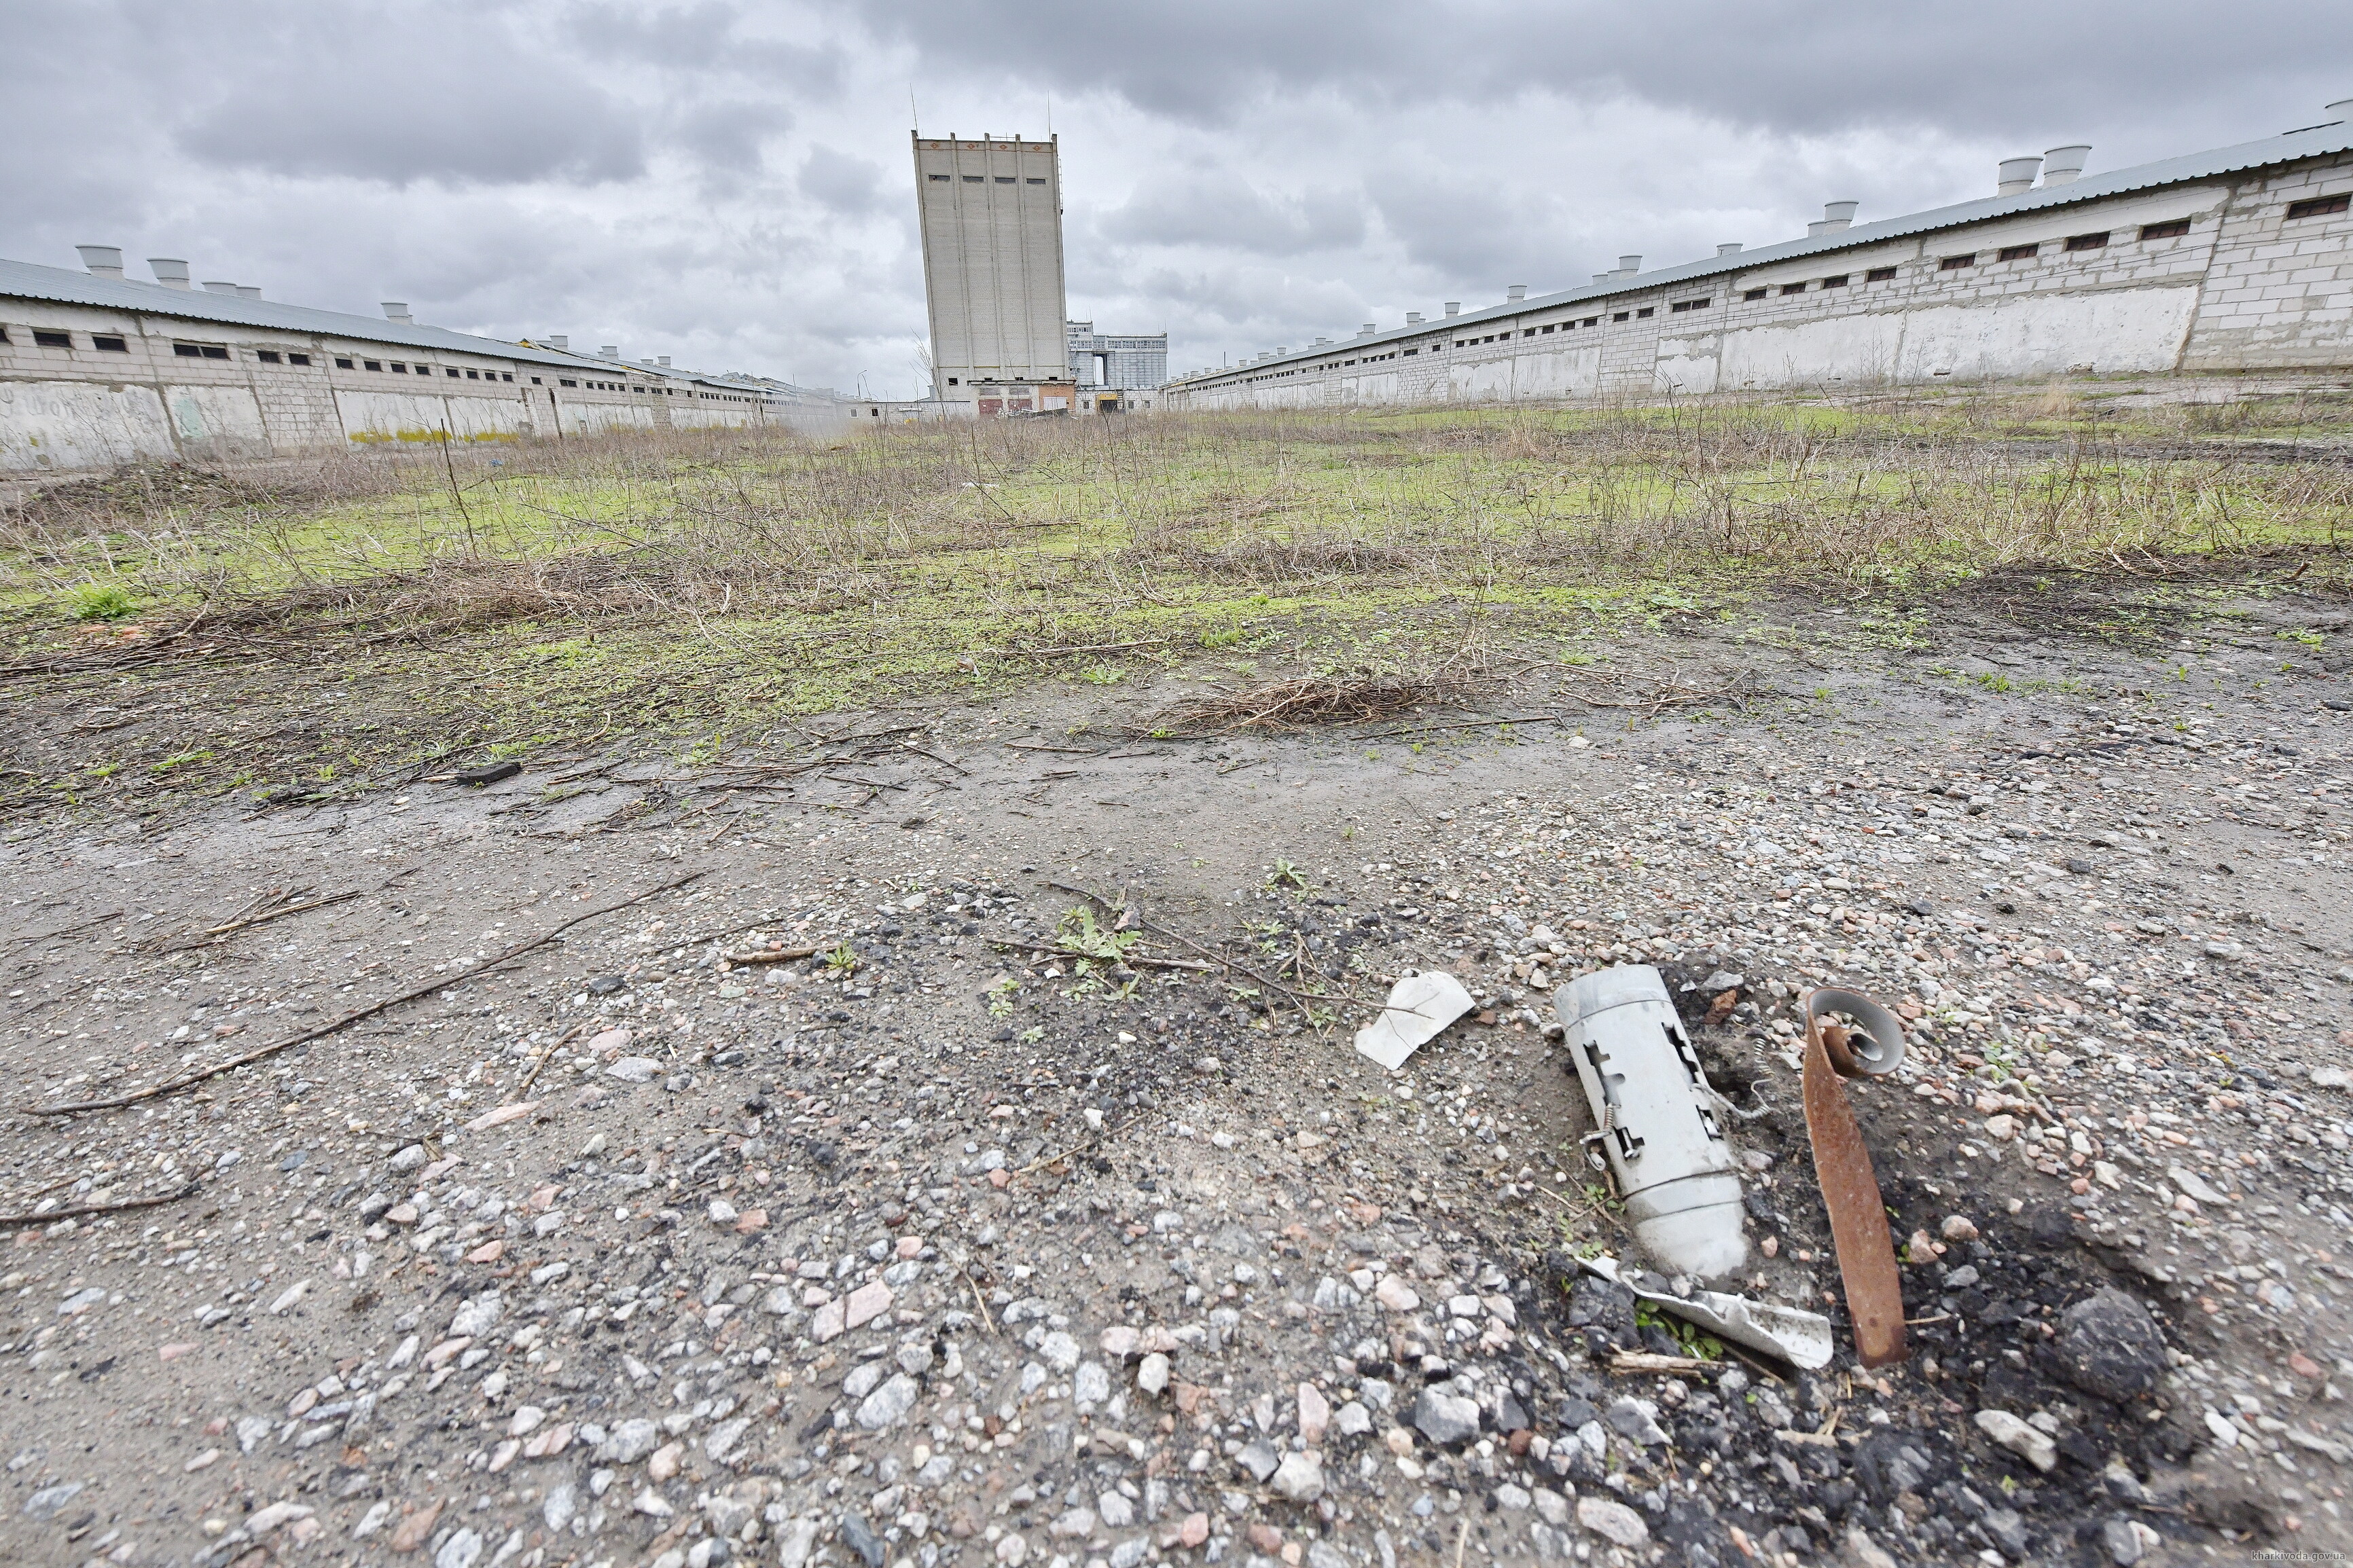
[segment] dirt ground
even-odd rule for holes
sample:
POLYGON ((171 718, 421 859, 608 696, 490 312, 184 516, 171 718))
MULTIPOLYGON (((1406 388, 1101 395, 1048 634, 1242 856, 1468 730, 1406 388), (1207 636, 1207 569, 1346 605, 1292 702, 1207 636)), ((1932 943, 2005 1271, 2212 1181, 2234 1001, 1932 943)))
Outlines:
POLYGON ((7 834, 0 1351, 0 1557, 20 1563, 565 1564, 1229 1563, 2177 1562, 2353 1542, 2348 1121, 2353 689, 2335 651, 2283 676, 2278 627, 2345 629, 2343 606, 2265 600, 2110 639, 2096 623, 1954 604, 1921 648, 1841 638, 1835 607, 1788 605, 1783 645, 1662 631, 1617 645, 1607 688, 1559 666, 1525 672, 1483 709, 1302 735, 1138 740, 1174 690, 1137 686, 829 718, 785 742, 685 765, 623 752, 540 756, 487 786, 428 780, 340 804, 18 827, 7 834), (1831 1312, 1839 1353, 1817 1373, 1734 1357, 1669 1373, 1613 1371, 1620 1352, 1693 1347, 1577 1268, 1580 1251, 1640 1258, 1578 1148, 1590 1120, 1550 1015, 1555 987, 1617 962, 1657 963, 1688 1009, 1745 1161, 1750 1262, 1725 1288, 1831 1312), (1910 1361, 1858 1369, 1796 1097, 1794 996, 1835 978, 1915 1017, 1907 1066, 1852 1089, 1905 1256, 1910 1361), (1482 1007, 1388 1074, 1349 1045, 1393 979, 1429 967, 1460 974, 1482 1007), (408 994, 415 997, 217 1077, 203 1070, 408 994))

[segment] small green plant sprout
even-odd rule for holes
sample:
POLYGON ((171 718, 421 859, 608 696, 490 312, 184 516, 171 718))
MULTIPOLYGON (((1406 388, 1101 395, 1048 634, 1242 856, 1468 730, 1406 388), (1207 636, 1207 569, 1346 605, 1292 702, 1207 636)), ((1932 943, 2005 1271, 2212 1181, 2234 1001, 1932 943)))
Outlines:
POLYGON ((1305 872, 1286 859, 1278 859, 1267 874, 1264 885, 1271 889, 1293 891, 1303 895, 1310 890, 1310 885, 1305 872))
POLYGON ((855 973, 860 960, 851 946, 846 941, 825 953, 824 961, 831 973, 845 978, 855 973))
POLYGON ((1057 942, 1063 952, 1075 956, 1111 963, 1120 961, 1141 937, 1141 931, 1120 931, 1103 928, 1092 909, 1076 908, 1064 911, 1057 926, 1057 942))
POLYGON ((1019 1033, 1018 1038, 1020 1044, 1034 1045, 1039 1043, 1044 1037, 1045 1032, 1042 1026, 1034 1026, 1019 1033))
POLYGON ((1000 1018, 1009 1016, 1014 1009, 1014 1000, 1018 989, 1018 982, 1010 974, 1000 976, 984 988, 983 996, 989 1016, 1000 1018))
POLYGON ((69 594, 69 612, 73 619, 80 621, 112 621, 126 618, 139 613, 138 600, 118 584, 91 582, 79 584, 69 594))
POLYGON ((1089 683, 1102 685, 1110 685, 1118 683, 1124 679, 1126 671, 1119 667, 1105 665, 1094 665, 1081 670, 1077 679, 1089 683))
POLYGON ((1663 1310, 1654 1303, 1643 1300, 1636 1304, 1636 1325, 1638 1330, 1656 1328, 1672 1336, 1688 1355, 1695 1359, 1712 1361, 1723 1359, 1724 1348, 1720 1341, 1689 1322, 1663 1310))
POLYGON ((2308 628, 2295 628, 2277 632, 2274 635, 2277 640, 2293 641, 2312 648, 2320 648, 2326 645, 2326 637, 2320 632, 2308 628))

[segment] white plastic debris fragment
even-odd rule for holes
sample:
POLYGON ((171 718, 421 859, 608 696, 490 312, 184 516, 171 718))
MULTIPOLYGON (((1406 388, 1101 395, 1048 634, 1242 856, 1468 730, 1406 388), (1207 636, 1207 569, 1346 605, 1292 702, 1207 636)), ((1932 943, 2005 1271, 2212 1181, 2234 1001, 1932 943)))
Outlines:
POLYGON ((1411 1054, 1472 1007, 1472 997, 1454 976, 1442 971, 1425 971, 1402 978, 1393 988, 1384 1010, 1376 1020, 1355 1035, 1355 1048, 1387 1069, 1397 1070, 1411 1054))
POLYGON ((1678 1017, 1662 976, 1650 965, 1620 965, 1581 977, 1558 994, 1556 1005, 1568 1048, 1599 1130, 1588 1140, 1588 1148, 1598 1147, 1616 1181, 1639 1240, 1660 1272, 1713 1278, 1736 1271, 1746 1262, 1741 1190, 1730 1145, 1713 1109, 1715 1097, 1702 1074, 1695 1048, 1678 1017))
POLYGON ((1623 1286, 1639 1298, 1683 1318, 1718 1337, 1788 1362, 1801 1370, 1816 1370, 1829 1363, 1834 1352, 1831 1322, 1825 1316, 1713 1291, 1694 1289, 1688 1298, 1652 1290, 1635 1282, 1616 1258, 1601 1256, 1579 1260, 1585 1269, 1623 1286))

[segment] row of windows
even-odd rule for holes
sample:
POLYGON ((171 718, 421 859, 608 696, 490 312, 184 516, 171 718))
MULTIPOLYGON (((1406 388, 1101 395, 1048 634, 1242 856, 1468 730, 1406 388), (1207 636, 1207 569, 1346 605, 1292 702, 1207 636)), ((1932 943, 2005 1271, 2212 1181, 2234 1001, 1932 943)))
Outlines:
MULTIPOLYGON (((435 366, 420 363, 411 366, 399 362, 381 362, 372 359, 360 359, 355 366, 353 358, 338 356, 334 362, 336 368, 346 370, 357 368, 370 372, 416 374, 428 377, 434 374, 435 366)), ((513 383, 514 374, 444 366, 448 378, 484 379, 513 383)))
MULTIPOLYGON (((338 369, 432 376, 435 366, 337 356, 334 363, 338 369)), ((172 349, 176 357, 220 361, 232 360, 231 351, 224 345, 174 342, 172 349)), ((309 366, 313 362, 307 353, 254 350, 256 361, 262 363, 309 366)), ((75 346, 71 333, 37 329, 32 333, 35 347, 71 349, 75 346)), ((483 379, 513 383, 513 373, 443 367, 448 378, 483 379)), ((129 353, 126 338, 118 335, 90 334, 91 349, 104 353, 129 353)), ((628 384, 591 380, 585 384, 591 389, 621 392, 631 390, 628 384)), ((690 395, 706 400, 744 402, 750 399, 725 395, 696 393, 690 395)), ((13 343, 6 329, 0 326, 0 346, 13 343)), ((565 377, 558 382, 562 387, 576 387, 583 384, 565 377)), ((531 384, 543 384, 541 377, 533 376, 531 384)), ((667 395, 677 395, 675 389, 664 389, 667 395)))
MULTIPOLYGON (((995 184, 1008 185, 1024 183, 1030 186, 1044 186, 1049 183, 1043 177, 1028 177, 1026 181, 1014 176, 993 176, 995 184)), ((984 184, 988 182, 989 176, 970 174, 962 175, 963 184, 984 184)), ((929 183, 953 183, 953 177, 945 174, 932 174, 927 176, 929 183)))

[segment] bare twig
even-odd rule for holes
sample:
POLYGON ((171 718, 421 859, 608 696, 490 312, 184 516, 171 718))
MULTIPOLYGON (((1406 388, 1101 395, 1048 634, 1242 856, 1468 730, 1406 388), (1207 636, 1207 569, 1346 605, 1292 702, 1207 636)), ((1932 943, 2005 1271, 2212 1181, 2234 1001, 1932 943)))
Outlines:
POLYGON ((200 1190, 201 1183, 191 1182, 170 1194, 106 1204, 77 1205, 47 1212, 0 1215, 0 1227, 14 1227, 33 1225, 47 1225, 63 1219, 144 1209, 181 1201, 200 1190))
POLYGON ((427 985, 359 1009, 286 1040, 251 1051, 220 1064, 119 1097, 53 1106, 28 1105, 20 1108, 27 1114, 47 1117, 120 1108, 179 1091, 305 1043, 336 1033, 353 1024, 499 966, 549 942, 570 928, 691 883, 706 873, 699 870, 617 902, 568 919, 537 936, 511 947, 461 975, 442 977, 427 985))

